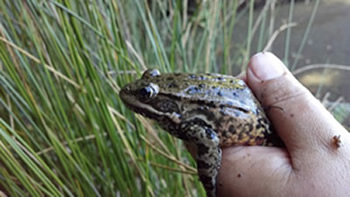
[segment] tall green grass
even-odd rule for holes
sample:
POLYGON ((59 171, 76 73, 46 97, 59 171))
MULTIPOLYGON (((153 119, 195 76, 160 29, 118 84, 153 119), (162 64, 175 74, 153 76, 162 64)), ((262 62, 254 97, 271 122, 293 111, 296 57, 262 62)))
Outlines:
POLYGON ((263 8, 254 12, 253 0, 246 8, 237 13, 238 1, 224 0, 226 1, 213 0, 200 5, 193 15, 189 15, 184 9, 187 1, 151 1, 127 0, 105 1, 32 0, 26 1, 0 1, 0 190, 10 196, 205 196, 204 191, 196 175, 195 162, 185 150, 179 140, 173 138, 147 120, 128 111, 117 96, 121 86, 139 77, 141 72, 149 67, 157 67, 163 72, 179 71, 194 72, 213 72, 234 74, 243 69, 252 53, 262 50, 275 30, 271 12, 271 1, 263 8), (239 42, 234 39, 239 32, 234 31, 236 23, 248 17, 247 36, 239 42), (252 39, 257 39, 259 44, 255 47, 252 43, 252 39))

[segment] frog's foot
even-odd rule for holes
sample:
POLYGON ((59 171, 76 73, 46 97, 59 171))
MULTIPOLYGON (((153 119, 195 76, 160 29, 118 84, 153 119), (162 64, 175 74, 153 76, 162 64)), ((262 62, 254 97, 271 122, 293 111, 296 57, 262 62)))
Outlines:
POLYGON ((219 146, 220 141, 216 133, 212 129, 202 125, 191 124, 186 126, 186 137, 189 142, 196 144, 197 148, 197 157, 196 155, 198 173, 199 177, 205 188, 208 197, 216 197, 216 181, 218 173, 220 168, 221 162, 221 150, 219 146))

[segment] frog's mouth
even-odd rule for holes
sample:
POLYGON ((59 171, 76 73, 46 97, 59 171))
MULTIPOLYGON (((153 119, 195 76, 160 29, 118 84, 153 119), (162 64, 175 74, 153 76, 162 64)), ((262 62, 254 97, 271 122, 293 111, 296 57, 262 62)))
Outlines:
POLYGON ((164 121, 164 119, 167 119, 167 121, 171 121, 176 124, 179 124, 181 121, 181 117, 178 113, 172 112, 163 112, 156 109, 151 105, 144 103, 140 101, 133 95, 129 94, 122 89, 120 93, 120 97, 121 99, 128 108, 135 112, 151 119, 156 120, 160 122, 164 121))

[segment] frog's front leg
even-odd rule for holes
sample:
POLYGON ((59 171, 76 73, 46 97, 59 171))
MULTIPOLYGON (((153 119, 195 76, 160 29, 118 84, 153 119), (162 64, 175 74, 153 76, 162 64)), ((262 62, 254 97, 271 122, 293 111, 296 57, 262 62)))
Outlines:
POLYGON ((220 168, 221 162, 221 150, 219 146, 220 141, 215 131, 208 127, 204 125, 192 123, 189 123, 183 127, 186 134, 186 140, 191 143, 195 144, 197 147, 197 157, 196 155, 197 163, 197 168, 199 177, 205 188, 208 197, 216 197, 216 181, 218 173, 220 168))

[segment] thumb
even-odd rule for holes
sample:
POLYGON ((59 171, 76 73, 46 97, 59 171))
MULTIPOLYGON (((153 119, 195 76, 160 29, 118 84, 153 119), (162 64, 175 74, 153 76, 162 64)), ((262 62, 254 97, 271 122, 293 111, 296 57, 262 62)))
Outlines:
MULTIPOLYGON (((222 196, 258 196, 303 196, 329 196, 336 192, 340 193, 348 189, 345 179, 349 176, 345 169, 349 169, 350 141, 350 136, 347 132, 306 88, 298 82, 279 59, 271 53, 261 53, 253 56, 248 66, 246 81, 260 102, 265 106, 271 108, 266 112, 276 131, 286 145, 286 149, 282 148, 253 146, 249 147, 230 147, 223 149, 223 159, 219 176, 219 182, 218 193, 222 196), (341 149, 333 139, 333 136, 341 136, 341 149), (329 191, 333 193, 325 193, 329 191)), ((332 196, 342 196, 336 194, 332 196)))
POLYGON ((258 99, 264 106, 269 108, 268 115, 277 132, 284 142, 293 159, 293 152, 303 152, 308 155, 316 149, 329 148, 334 148, 333 137, 339 135, 346 135, 346 131, 310 92, 301 84, 300 84, 277 57, 271 53, 268 52, 264 53, 260 53, 252 57, 247 70, 247 83, 253 91, 258 99))

